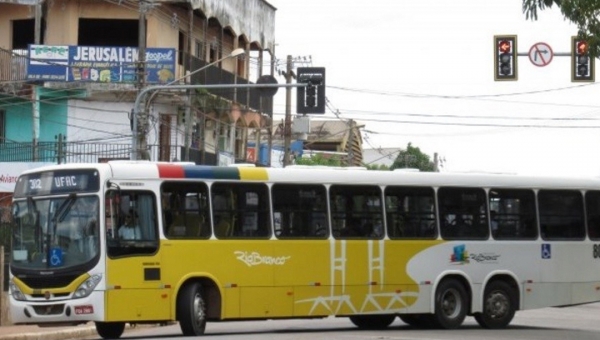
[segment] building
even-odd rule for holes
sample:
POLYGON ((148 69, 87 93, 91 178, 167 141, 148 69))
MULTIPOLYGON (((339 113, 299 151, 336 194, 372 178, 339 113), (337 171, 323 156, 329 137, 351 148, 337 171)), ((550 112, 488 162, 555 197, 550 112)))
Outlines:
POLYGON ((272 98, 265 97, 255 88, 244 88, 244 84, 252 84, 260 76, 273 73, 275 8, 263 0, 191 0, 187 1, 167 0, 158 2, 98 0, 46 0, 39 3, 34 0, 0 0, 0 79, 0 161, 100 162, 115 159, 143 158, 160 161, 188 160, 201 164, 226 164, 245 161, 249 135, 258 138, 269 131, 272 112, 272 98), (155 91, 139 97, 140 109, 137 119, 132 118, 132 110, 143 88, 160 85, 194 84, 214 86, 210 88, 182 91, 155 91), (244 54, 235 56, 240 48, 244 54))

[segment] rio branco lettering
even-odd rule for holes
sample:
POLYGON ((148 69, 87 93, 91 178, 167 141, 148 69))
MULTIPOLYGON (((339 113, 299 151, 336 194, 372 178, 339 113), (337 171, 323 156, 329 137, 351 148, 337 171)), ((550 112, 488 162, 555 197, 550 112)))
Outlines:
POLYGON ((239 251, 235 251, 234 254, 236 258, 250 267, 254 266, 263 265, 284 265, 292 256, 281 256, 277 257, 269 256, 264 256, 256 252, 239 251))

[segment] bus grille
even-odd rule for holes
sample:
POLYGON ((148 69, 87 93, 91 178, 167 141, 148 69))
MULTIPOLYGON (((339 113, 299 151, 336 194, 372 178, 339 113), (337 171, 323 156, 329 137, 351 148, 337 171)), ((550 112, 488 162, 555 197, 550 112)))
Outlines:
POLYGON ((38 306, 33 306, 34 310, 37 315, 58 315, 63 313, 64 308, 65 304, 52 304, 54 305, 38 306))
POLYGON ((59 288, 67 286, 76 279, 79 275, 69 275, 61 276, 55 275, 50 277, 19 277, 19 279, 25 283, 29 287, 33 289, 55 288, 59 288))

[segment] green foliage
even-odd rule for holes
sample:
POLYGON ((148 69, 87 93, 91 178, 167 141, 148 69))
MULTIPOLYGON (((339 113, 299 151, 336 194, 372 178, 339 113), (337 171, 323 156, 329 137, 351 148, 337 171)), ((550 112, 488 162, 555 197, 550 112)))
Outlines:
POLYGON ((409 142, 405 150, 400 151, 396 159, 390 168, 391 170, 395 169, 408 168, 415 168, 421 171, 426 172, 433 172, 435 168, 434 164, 431 160, 429 156, 421 152, 421 150, 417 147, 413 147, 409 142))
POLYGON ((319 165, 324 166, 338 166, 338 167, 342 165, 342 161, 340 156, 336 155, 313 154, 310 158, 304 158, 302 157, 296 158, 295 163, 297 165, 302 165, 315 166, 319 165))
POLYGON ((523 11, 527 19, 538 20, 538 10, 542 11, 555 5, 559 8, 565 19, 578 26, 578 37, 588 40, 590 47, 590 56, 595 57, 600 56, 600 0, 523 0, 523 11))
POLYGON ((368 169, 366 170, 378 170, 383 171, 390 170, 390 167, 384 164, 367 164, 363 165, 368 169))

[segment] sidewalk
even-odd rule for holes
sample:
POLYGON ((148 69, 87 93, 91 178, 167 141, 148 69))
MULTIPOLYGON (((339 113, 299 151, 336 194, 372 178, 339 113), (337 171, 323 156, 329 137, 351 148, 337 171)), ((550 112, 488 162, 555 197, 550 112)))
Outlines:
POLYGON ((84 325, 61 327, 40 327, 33 325, 22 325, 0 326, 0 340, 50 340, 77 339, 97 335, 94 324, 91 322, 84 325))

